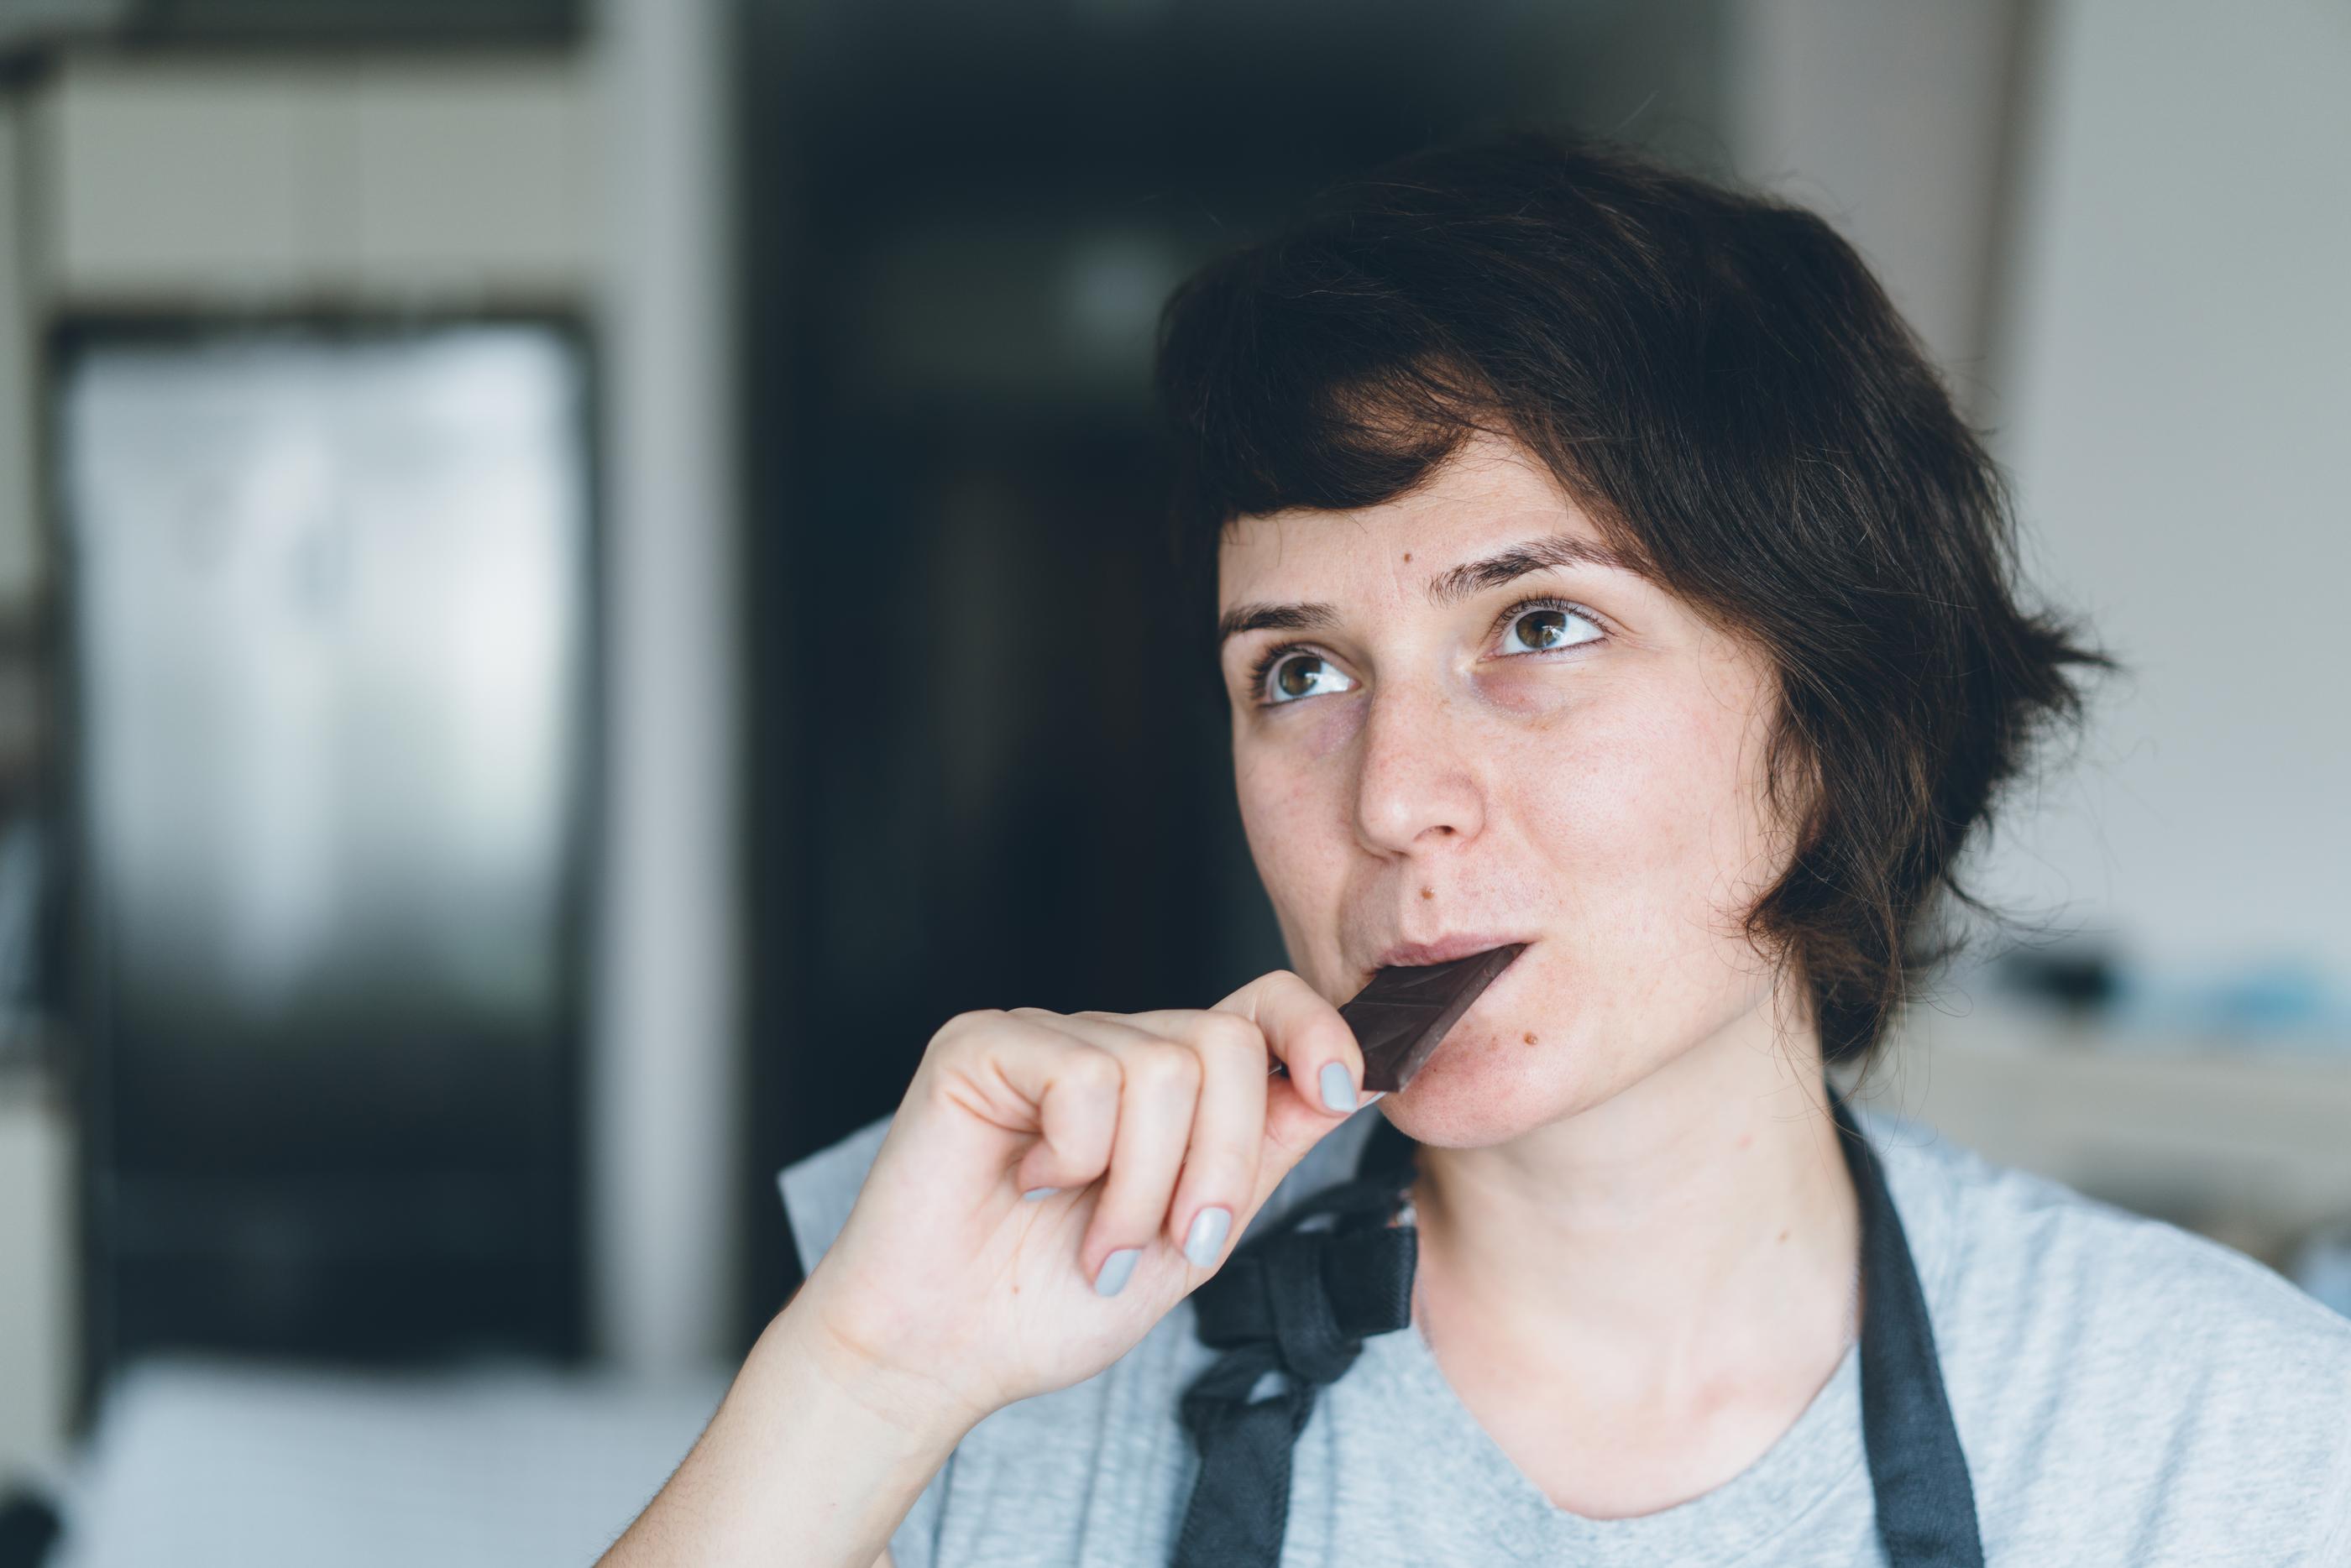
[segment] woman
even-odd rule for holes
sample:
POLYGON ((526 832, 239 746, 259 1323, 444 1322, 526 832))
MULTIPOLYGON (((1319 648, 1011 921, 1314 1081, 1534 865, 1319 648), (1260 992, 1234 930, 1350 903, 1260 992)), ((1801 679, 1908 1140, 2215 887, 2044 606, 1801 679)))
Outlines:
POLYGON ((937 1032, 896 1114, 783 1173, 809 1279, 760 1339, 702 1440, 607 1561, 656 1563, 1577 1564, 2351 1563, 2351 1329, 2251 1260, 1832 1104, 1824 1067, 1868 1062, 1935 950, 1958 857, 2041 728, 2077 714, 2076 670, 2106 662, 2015 602, 2010 516, 1997 473, 1856 254, 1817 218, 1590 145, 1517 132, 1427 151, 1328 193, 1290 234, 1219 262, 1181 289, 1163 321, 1160 389, 1182 441, 1178 517, 1218 626, 1241 815, 1292 964, 1199 1011, 967 1013, 937 1032), (1379 971, 1514 944, 1526 945, 1403 1090, 1366 1096, 1358 1044, 1335 1008, 1379 971))

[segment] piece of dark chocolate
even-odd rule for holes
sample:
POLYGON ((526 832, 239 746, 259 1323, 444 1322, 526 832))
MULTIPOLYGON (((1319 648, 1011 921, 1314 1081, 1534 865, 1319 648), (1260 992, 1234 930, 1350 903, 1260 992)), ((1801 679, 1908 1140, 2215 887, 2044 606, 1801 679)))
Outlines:
POLYGON ((1486 988, 1523 950, 1523 944, 1513 944, 1439 965, 1382 969, 1364 990, 1340 1009, 1363 1049, 1365 1066, 1363 1087, 1368 1091, 1395 1091, 1404 1088, 1435 1052, 1444 1037, 1486 988))
MULTIPOLYGON (((1339 1011, 1355 1034, 1364 1060, 1364 1091, 1394 1092, 1405 1087, 1429 1059, 1452 1026, 1464 1015, 1480 993, 1523 950, 1524 944, 1510 944, 1439 965, 1384 968, 1339 1011)), ((1281 1075, 1285 1066, 1277 1062, 1271 1072, 1281 1075)))

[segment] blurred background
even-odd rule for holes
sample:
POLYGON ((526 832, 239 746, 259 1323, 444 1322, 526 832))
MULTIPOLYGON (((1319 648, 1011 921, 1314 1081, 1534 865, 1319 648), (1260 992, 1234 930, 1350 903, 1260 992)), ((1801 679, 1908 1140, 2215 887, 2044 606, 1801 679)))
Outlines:
POLYGON ((793 1275, 773 1172, 893 1108, 930 1033, 963 1008, 1200 1005, 1284 960, 1233 813, 1221 702, 1165 590, 1148 348, 1160 299, 1194 264, 1279 222, 1321 182, 1499 112, 1583 125, 1817 206, 1871 257, 2018 483, 2031 577, 2128 662, 2082 744, 2051 758, 1980 857, 1979 881, 2036 934, 1987 944, 1917 1012, 1870 1098, 1991 1155, 2229 1241, 2351 1311, 2351 722, 2336 583, 2351 566, 2340 445, 2351 418, 2351 12, 2333 1, 1477 0, 1439 5, 1071 0, 0 0, 0 1564, 587 1563, 665 1478, 793 1275))

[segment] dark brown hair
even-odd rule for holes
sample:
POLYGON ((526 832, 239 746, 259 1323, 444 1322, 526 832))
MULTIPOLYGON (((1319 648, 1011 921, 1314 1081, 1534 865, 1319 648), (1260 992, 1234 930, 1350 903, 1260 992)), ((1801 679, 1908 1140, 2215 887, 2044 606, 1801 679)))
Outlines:
POLYGON ((1959 940, 1936 915, 1938 890, 1998 918, 1955 879, 1955 861, 2046 722, 2082 717, 2078 668, 2114 668, 2062 621, 2017 605, 2013 509, 2003 479, 1906 324, 1855 249, 1809 210, 1677 172, 1612 142, 1516 128, 1432 147, 1325 191, 1287 231, 1211 263, 1176 291, 1160 319, 1157 391, 1177 436, 1173 498, 1179 569, 1213 621, 1216 542, 1236 516, 1375 505, 1411 491, 1477 430, 1505 435, 1539 457, 1614 545, 1669 592, 1769 653, 1781 701, 1768 755, 1770 804, 1793 829, 1792 865, 1747 916, 1747 935, 1777 962, 1799 965, 1829 1062, 1869 1059, 1921 975, 1949 956, 1959 940))

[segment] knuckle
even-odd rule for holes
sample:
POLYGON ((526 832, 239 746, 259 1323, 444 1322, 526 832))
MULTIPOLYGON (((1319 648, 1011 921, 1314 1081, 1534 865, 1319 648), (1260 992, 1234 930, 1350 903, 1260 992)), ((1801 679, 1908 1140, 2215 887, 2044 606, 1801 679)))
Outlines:
POLYGON ((1198 1027, 1197 1040, 1203 1049, 1239 1055, 1261 1054, 1265 1047, 1264 1033, 1255 1023, 1237 1013, 1216 1012, 1205 1014, 1198 1027))
POLYGON ((1118 1061, 1107 1053, 1096 1048, 1081 1048, 1072 1054, 1067 1076, 1081 1088, 1092 1093, 1115 1096, 1123 1076, 1118 1061))
POLYGON ((1266 1131, 1266 1141, 1271 1145, 1278 1157, 1285 1163, 1293 1163, 1303 1156, 1315 1140, 1311 1137, 1281 1126, 1270 1124, 1266 1131))
POLYGON ((934 1045, 952 1045, 986 1033, 1008 1017, 1000 1009, 977 1009, 956 1013, 946 1021, 933 1035, 934 1045))
POLYGON ((1140 1088, 1152 1095, 1171 1094, 1197 1089, 1202 1075, 1201 1063, 1194 1052, 1177 1044, 1144 1046, 1135 1054, 1129 1077, 1140 1088))

